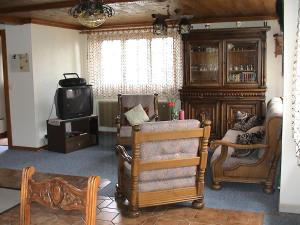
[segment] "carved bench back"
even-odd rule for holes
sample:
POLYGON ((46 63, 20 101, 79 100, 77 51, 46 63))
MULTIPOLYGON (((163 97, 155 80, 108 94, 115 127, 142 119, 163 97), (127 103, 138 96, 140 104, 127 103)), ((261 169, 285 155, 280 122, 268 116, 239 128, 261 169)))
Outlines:
POLYGON ((30 205, 32 202, 36 202, 44 206, 49 207, 53 209, 72 210, 79 210, 85 215, 86 225, 95 225, 97 193, 100 182, 100 178, 97 176, 93 176, 89 177, 86 188, 80 189, 70 184, 62 178, 57 177, 39 182, 34 181, 32 177, 35 172, 34 167, 28 167, 23 169, 22 175, 21 194, 20 223, 20 225, 30 225, 30 205))

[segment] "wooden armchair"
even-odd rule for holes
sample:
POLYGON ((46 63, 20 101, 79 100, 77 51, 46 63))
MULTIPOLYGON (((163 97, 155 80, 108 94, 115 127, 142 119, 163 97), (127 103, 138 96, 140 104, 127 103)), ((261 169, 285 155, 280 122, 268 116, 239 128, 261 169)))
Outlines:
POLYGON ((85 214, 85 221, 86 225, 96 225, 96 209, 97 193, 100 182, 100 177, 96 176, 92 176, 88 178, 87 188, 81 190, 71 185, 67 182, 61 178, 57 177, 39 182, 34 181, 32 177, 35 172, 34 167, 28 167, 23 169, 22 175, 21 192, 20 222, 20 225, 30 225, 30 207, 32 202, 36 202, 42 205, 49 207, 53 209, 72 210, 78 210, 85 214))
POLYGON ((200 122, 196 120, 166 121, 145 123, 139 126, 134 126, 132 144, 132 157, 128 155, 124 147, 120 145, 116 146, 119 157, 119 166, 118 181, 116 197, 128 198, 130 209, 129 216, 133 217, 139 215, 139 208, 150 206, 180 202, 193 200, 193 207, 201 209, 204 205, 204 176, 207 160, 207 147, 210 134, 210 121, 205 121, 205 128, 200 128, 200 122))
POLYGON ((214 189, 221 189, 221 182, 232 182, 255 183, 260 183, 264 184, 264 191, 267 193, 272 193, 276 172, 277 165, 281 152, 281 137, 282 115, 282 98, 273 98, 267 105, 266 119, 264 124, 265 128, 265 140, 263 144, 257 144, 243 145, 230 142, 236 138, 240 131, 232 130, 228 130, 222 140, 211 141, 211 146, 214 150, 214 153, 211 159, 212 177, 213 182, 212 187, 214 189), (243 150, 254 149, 258 149, 258 157, 246 157, 240 158, 232 157, 235 148, 243 150))
POLYGON ((129 145, 131 144, 131 140, 132 128, 123 114, 132 108, 139 104, 141 104, 145 110, 151 121, 155 120, 156 122, 158 119, 158 94, 150 95, 135 95, 123 94, 119 94, 118 97, 118 113, 116 118, 117 134, 117 143, 120 145, 129 145))

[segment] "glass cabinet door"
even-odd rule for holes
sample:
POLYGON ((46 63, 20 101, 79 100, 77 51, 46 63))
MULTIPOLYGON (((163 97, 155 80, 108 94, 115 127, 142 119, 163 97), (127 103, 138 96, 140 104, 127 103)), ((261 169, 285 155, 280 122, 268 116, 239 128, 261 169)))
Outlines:
POLYGON ((190 63, 189 67, 190 77, 189 82, 191 85, 195 85, 199 86, 204 85, 204 86, 211 85, 222 85, 221 76, 222 67, 220 63, 222 61, 221 46, 219 41, 214 42, 200 43, 190 43, 189 48, 189 59, 190 63))
POLYGON ((227 61, 226 65, 225 82, 227 84, 232 84, 255 85, 260 83, 260 72, 259 67, 260 69, 259 59, 260 55, 259 54, 259 47, 260 43, 259 40, 248 40, 246 41, 226 41, 226 55, 227 61))

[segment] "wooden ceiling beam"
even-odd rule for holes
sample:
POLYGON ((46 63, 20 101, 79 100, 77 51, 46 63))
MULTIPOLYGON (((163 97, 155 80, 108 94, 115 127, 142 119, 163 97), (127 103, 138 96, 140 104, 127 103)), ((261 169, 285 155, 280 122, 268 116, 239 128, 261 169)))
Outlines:
MULTIPOLYGON (((64 0, 66 1, 56 2, 52 2, 35 4, 25 5, 12 7, 0 8, 0 14, 15 13, 20 12, 24 12, 41 10, 45 10, 54 9, 71 7, 75 5, 80 1, 78 0, 64 0)), ((140 1, 138 0, 105 0, 104 3, 106 4, 125 3, 140 1)))
POLYGON ((20 25, 25 24, 30 22, 30 19, 28 18, 22 18, 11 16, 0 16, 0 23, 8 24, 13 25, 20 25))

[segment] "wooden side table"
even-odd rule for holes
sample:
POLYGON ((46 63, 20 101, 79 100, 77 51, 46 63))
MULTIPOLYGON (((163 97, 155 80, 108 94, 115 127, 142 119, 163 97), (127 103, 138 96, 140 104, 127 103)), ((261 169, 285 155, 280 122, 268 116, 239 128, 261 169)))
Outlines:
POLYGON ((48 145, 48 150, 63 153, 67 153, 86 147, 93 145, 98 145, 98 116, 93 115, 91 116, 83 117, 65 120, 53 119, 47 121, 48 145))

